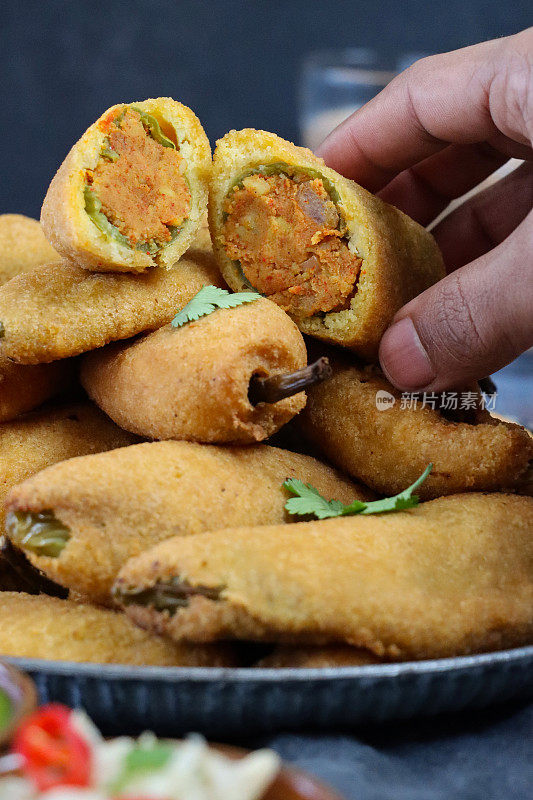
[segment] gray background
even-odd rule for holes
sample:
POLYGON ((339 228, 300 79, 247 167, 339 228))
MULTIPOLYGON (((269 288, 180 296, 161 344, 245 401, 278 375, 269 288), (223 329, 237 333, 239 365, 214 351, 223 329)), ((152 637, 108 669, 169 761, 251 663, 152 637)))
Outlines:
POLYGON ((114 103, 168 94, 191 106, 202 120, 212 141, 232 128, 250 126, 270 129, 291 140, 297 140, 297 88, 299 67, 305 54, 317 48, 356 46, 374 47, 386 53, 409 51, 443 51, 514 32, 533 22, 532 0, 403 0, 381 0, 247 0, 94 0, 90 2, 71 0, 3 0, 0 4, 0 61, 2 146, 0 150, 0 212, 18 212, 37 216, 47 185, 72 143, 105 109, 114 103))

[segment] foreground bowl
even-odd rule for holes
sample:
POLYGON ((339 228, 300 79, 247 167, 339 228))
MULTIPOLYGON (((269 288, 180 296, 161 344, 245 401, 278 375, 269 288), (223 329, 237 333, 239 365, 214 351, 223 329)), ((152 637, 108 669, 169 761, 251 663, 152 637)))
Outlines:
POLYGON ((22 719, 37 706, 37 694, 35 686, 32 680, 14 667, 0 661, 0 750, 8 743, 14 731, 22 719))

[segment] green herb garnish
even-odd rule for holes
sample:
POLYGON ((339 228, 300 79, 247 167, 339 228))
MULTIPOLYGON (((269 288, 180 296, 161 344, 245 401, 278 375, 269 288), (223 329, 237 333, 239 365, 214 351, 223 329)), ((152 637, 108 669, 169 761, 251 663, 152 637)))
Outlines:
POLYGON ((261 298, 261 295, 255 292, 247 292, 231 293, 225 289, 221 289, 213 285, 202 286, 200 290, 174 318, 171 323, 172 327, 178 328, 189 322, 193 321, 210 314, 218 308, 223 309, 231 309, 243 304, 251 302, 261 298))
POLYGON ((13 714, 13 707, 12 702, 8 695, 0 688, 0 732, 7 726, 11 719, 13 714))
POLYGON ((122 793, 131 781, 140 776, 152 773, 162 769, 166 766, 172 755, 172 748, 164 744, 155 743, 149 746, 137 746, 126 755, 123 763, 121 772, 117 778, 113 781, 110 788, 113 794, 122 793))
POLYGON ((418 496, 413 493, 423 482, 431 472, 433 465, 431 462, 419 478, 409 487, 400 493, 392 497, 366 503, 357 500, 347 506, 337 500, 328 500, 321 495, 316 488, 297 479, 291 478, 283 482, 283 487, 293 495, 285 504, 285 508, 290 514, 302 516, 314 516, 318 519, 322 519, 359 514, 375 514, 403 510, 416 507, 419 502, 418 496))

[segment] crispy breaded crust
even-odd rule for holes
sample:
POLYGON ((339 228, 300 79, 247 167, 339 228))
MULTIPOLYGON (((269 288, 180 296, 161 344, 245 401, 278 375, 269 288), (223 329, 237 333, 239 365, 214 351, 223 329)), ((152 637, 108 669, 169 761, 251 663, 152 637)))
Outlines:
POLYGON ((238 662, 229 645, 215 646, 179 645, 169 640, 140 631, 125 615, 118 612, 66 600, 62 600, 42 595, 37 596, 16 592, 0 592, 0 656, 98 663, 112 663, 134 665, 185 666, 236 666, 238 662))
POLYGON ((311 646, 303 646, 277 645, 272 652, 254 664, 255 668, 333 668, 345 666, 364 666, 378 663, 382 661, 369 651, 347 645, 311 646))
POLYGON ((18 214, 0 214, 0 285, 4 284, 17 274, 28 271, 39 265, 62 259, 47 241, 37 220, 18 214))
POLYGON ((288 477, 297 477, 314 485, 326 495, 348 502, 366 495, 364 490, 345 479, 332 469, 311 458, 264 445, 240 448, 220 447, 182 442, 157 442, 142 444, 100 455, 70 460, 44 471, 12 490, 7 505, 8 510, 37 512, 48 509, 70 530, 71 537, 59 557, 53 558, 26 553, 31 562, 55 581, 101 602, 110 602, 109 591, 118 571, 127 559, 172 536, 185 536, 220 527, 255 524, 283 523, 286 519, 284 505, 288 496, 281 483, 288 477))
POLYGON ((402 408, 401 393, 388 382, 376 366, 361 367, 330 353, 334 376, 325 383, 310 388, 306 407, 297 419, 298 429, 335 465, 380 493, 390 495, 401 491, 416 480, 430 462, 434 465, 431 474, 416 492, 423 500, 465 491, 493 491, 518 489, 525 478, 533 452, 533 440, 527 431, 518 425, 493 419, 487 411, 481 413, 476 424, 449 421, 437 410, 429 407, 402 408), (382 411, 376 407, 376 393, 381 390, 390 393, 395 399, 395 404, 382 411))
POLYGON ((85 356, 81 372, 82 383, 93 400, 121 427, 148 438, 244 444, 261 441, 275 432, 303 408, 306 396, 303 392, 274 403, 251 404, 248 397, 250 378, 256 374, 268 377, 300 369, 307 364, 306 348, 298 328, 280 308, 265 298, 233 309, 220 310, 176 329, 168 325, 136 341, 114 344, 85 356))
POLYGON ((30 365, 21 365, 9 360, 0 350, 0 423, 8 421, 39 406, 45 401, 55 396, 70 386, 77 371, 77 365, 73 360, 67 359, 48 364, 30 365))
POLYGON ((399 658, 445 657, 523 645, 533 640, 533 498, 500 494, 466 494, 433 500, 412 510, 373 516, 358 516, 289 525, 232 529, 179 540, 172 538, 129 562, 121 572, 115 588, 124 591, 150 588, 157 582, 178 578, 189 586, 219 590, 218 600, 193 593, 187 607, 178 608, 173 615, 135 604, 131 595, 125 610, 140 626, 172 636, 176 640, 212 641, 230 638, 317 644, 342 642, 370 650, 380 657, 399 658))
MULTIPOLYGON (((0 516, 3 522, 5 513, 4 504, 7 494, 12 487, 39 471, 55 463, 77 456, 113 449, 134 443, 137 438, 119 428, 93 404, 85 402, 54 407, 27 414, 14 421, 0 424, 0 516)), ((20 579, 0 554, 0 590, 23 588, 20 579)), ((34 369, 29 366, 17 369, 34 369)))
POLYGON ((51 465, 78 456, 97 453, 129 445, 137 441, 136 437, 118 427, 92 403, 80 402, 32 412, 14 421, 0 425, 0 507, 3 519, 3 507, 6 495, 13 486, 51 465))
POLYGON ((116 105, 106 111, 83 135, 71 149, 50 184, 41 211, 41 222, 45 235, 59 253, 86 269, 101 272, 142 272, 155 265, 168 269, 179 259, 192 242, 204 217, 207 202, 208 186, 211 168, 211 151, 209 142, 198 118, 189 108, 170 98, 156 98, 143 101, 116 105), (175 130, 180 150, 188 165, 186 175, 191 192, 191 208, 189 216, 175 240, 154 257, 144 252, 127 247, 106 237, 95 225, 85 211, 84 187, 86 170, 96 168, 106 134, 98 127, 101 120, 116 111, 117 116, 126 106, 135 106, 170 123, 175 130))
POLYGON ((347 222, 350 250, 364 259, 356 293, 348 310, 297 320, 297 324, 303 332, 325 341, 340 344, 368 357, 376 356, 380 339, 395 313, 409 300, 445 276, 442 256, 431 234, 407 216, 328 167, 308 149, 295 146, 272 133, 250 129, 239 131, 231 131, 218 141, 214 156, 209 201, 209 220, 214 249, 225 279, 236 292, 242 290, 246 285, 236 265, 228 259, 223 246, 223 202, 230 188, 246 169, 260 165, 281 162, 317 170, 333 184, 340 197, 338 205, 347 222))
POLYGON ((41 266, 29 273, 17 276, 0 288, 0 320, 4 327, 4 337, 0 341, 0 352, 20 363, 33 364, 53 361, 93 350, 115 340, 128 338, 146 330, 153 330, 165 324, 206 284, 223 285, 213 257, 210 253, 196 250, 183 258, 171 269, 155 268, 142 275, 123 274, 119 275, 91 273, 68 261, 41 266))

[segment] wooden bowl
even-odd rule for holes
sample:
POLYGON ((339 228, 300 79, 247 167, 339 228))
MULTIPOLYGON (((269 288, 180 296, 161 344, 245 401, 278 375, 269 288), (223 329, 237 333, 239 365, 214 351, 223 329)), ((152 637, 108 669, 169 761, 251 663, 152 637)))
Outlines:
MULTIPOLYGON (((343 800, 338 794, 310 775, 298 769, 283 764, 278 775, 261 800, 343 800)), ((217 744, 213 747, 229 757, 237 759, 242 758, 251 752, 244 749, 217 744)))
POLYGON ((0 691, 7 699, 11 707, 9 716, 7 720, 0 720, 0 751, 8 744, 14 731, 22 719, 37 707, 37 692, 33 681, 17 669, 0 661, 0 691))
MULTIPOLYGON (((7 725, 0 728, 0 750, 7 745, 14 731, 22 718, 35 709, 37 704, 37 694, 33 681, 13 667, 0 662, 0 688, 11 700, 13 711, 7 725)), ((308 774, 295 768, 282 765, 279 773, 261 800, 343 800, 340 796, 308 774)), ((244 749, 223 745, 211 745, 225 755, 234 759, 240 759, 247 755, 250 751, 244 749)), ((18 774, 10 771, 14 767, 8 767, 4 773, 0 768, 0 778, 8 774, 18 774)))

